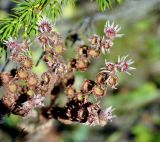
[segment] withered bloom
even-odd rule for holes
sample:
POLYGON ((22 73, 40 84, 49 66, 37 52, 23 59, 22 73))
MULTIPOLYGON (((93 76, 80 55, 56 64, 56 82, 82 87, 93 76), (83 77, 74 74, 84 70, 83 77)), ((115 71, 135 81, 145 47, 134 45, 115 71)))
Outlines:
POLYGON ((39 32, 38 41, 41 43, 44 50, 42 55, 42 59, 47 66, 47 71, 42 74, 40 79, 37 74, 32 72, 34 57, 30 57, 30 41, 18 42, 16 39, 10 38, 4 44, 10 49, 11 53, 10 59, 16 62, 18 66, 17 69, 6 72, 0 72, 0 85, 4 91, 4 95, 0 101, 0 116, 4 116, 12 113, 23 117, 31 115, 35 108, 39 108, 42 116, 48 119, 54 118, 65 124, 80 123, 91 126, 96 126, 98 125, 103 126, 112 121, 115 116, 112 114, 114 110, 112 106, 103 110, 100 105, 101 98, 106 95, 106 91, 108 87, 115 89, 117 88, 119 78, 117 72, 124 72, 130 75, 130 70, 136 69, 130 66, 134 63, 131 59, 127 60, 127 56, 119 57, 117 62, 115 63, 105 60, 105 67, 101 68, 101 71, 96 75, 94 79, 87 79, 83 82, 80 90, 76 90, 75 84, 75 71, 87 71, 92 58, 97 58, 97 61, 101 53, 109 53, 114 44, 113 42, 116 37, 121 37, 123 34, 119 34, 120 26, 113 23, 107 22, 104 28, 104 36, 101 37, 95 34, 89 38, 89 45, 85 43, 77 48, 75 57, 73 57, 70 61, 66 62, 63 57, 62 54, 65 48, 65 43, 57 32, 53 31, 52 23, 48 19, 44 18, 38 22, 38 28, 39 32), (62 91, 64 91, 67 100, 64 106, 59 106, 56 100, 62 91), (45 96, 50 96, 51 101, 49 106, 45 108, 45 96))

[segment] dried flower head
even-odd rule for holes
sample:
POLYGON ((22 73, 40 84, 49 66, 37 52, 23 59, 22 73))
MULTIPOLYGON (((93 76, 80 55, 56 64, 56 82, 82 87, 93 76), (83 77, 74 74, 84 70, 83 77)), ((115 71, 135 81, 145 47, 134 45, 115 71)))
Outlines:
POLYGON ((97 48, 99 48, 101 44, 101 37, 95 34, 93 36, 89 38, 89 42, 90 42, 92 47, 97 48))
POLYGON ((53 27, 50 21, 45 17, 43 17, 43 18, 40 22, 39 20, 38 27, 41 33, 48 32, 48 33, 52 31, 52 27, 53 27))
POLYGON ((74 84, 75 80, 75 78, 73 74, 71 73, 67 73, 66 75, 62 80, 62 81, 64 87, 71 86, 74 84))
POLYGON ((30 69, 32 68, 33 64, 32 58, 26 57, 22 62, 22 66, 25 68, 30 69))
POLYGON ((108 77, 108 73, 104 72, 101 72, 97 74, 96 79, 96 83, 99 84, 104 85, 104 84, 108 77))
POLYGON ((91 80, 85 80, 83 84, 82 85, 81 91, 84 93, 90 93, 95 85, 95 82, 91 80))
POLYGON ((48 37, 49 38, 49 42, 50 46, 52 46, 53 48, 53 46, 58 44, 62 42, 62 39, 60 35, 58 35, 60 34, 54 31, 50 33, 48 37))
POLYGON ((96 85, 93 89, 93 94, 97 97, 101 97, 105 95, 105 88, 104 87, 100 85, 96 85))
POLYGON ((5 86, 7 90, 8 91, 12 93, 17 93, 19 86, 18 88, 18 83, 14 81, 11 81, 5 86))
POLYGON ((17 99, 18 99, 18 94, 14 93, 6 93, 2 98, 3 102, 5 105, 6 106, 11 110, 14 105, 15 104, 17 99))
POLYGON ((87 122, 84 124, 88 125, 93 126, 99 125, 99 114, 100 110, 101 110, 99 105, 97 104, 93 104, 91 105, 87 108, 89 115, 88 114, 87 122))
POLYGON ((69 72, 71 72, 76 69, 76 65, 77 61, 76 59, 72 59, 68 62, 67 67, 69 72))
POLYGON ((8 48, 13 49, 19 48, 19 44, 15 38, 14 40, 11 36, 9 39, 4 41, 4 43, 8 48))
POLYGON ((43 84, 48 84, 50 80, 50 75, 46 72, 44 73, 43 73, 41 77, 42 79, 43 84))
POLYGON ((119 30, 120 32, 121 27, 118 25, 114 25, 114 23, 110 24, 109 20, 108 22, 107 20, 104 30, 104 32, 107 38, 113 39, 117 37, 121 37, 124 35, 122 34, 118 34, 119 30))
POLYGON ((53 65, 53 70, 55 74, 61 77, 65 75, 67 72, 67 65, 64 63, 58 62, 53 65))
POLYGON ((99 49, 95 49, 91 47, 91 48, 88 49, 88 54, 89 56, 95 58, 93 57, 98 57, 100 54, 100 50, 99 49))
POLYGON ((112 113, 115 109, 112 108, 112 106, 109 107, 105 109, 107 110, 102 111, 101 109, 101 112, 99 114, 100 125, 103 126, 107 124, 108 122, 112 122, 112 119, 116 117, 115 115, 112 115, 112 113))
POLYGON ((89 60, 86 58, 81 58, 83 57, 79 58, 76 60, 76 69, 83 71, 86 71, 89 65, 89 60))
POLYGON ((120 72, 124 72, 130 75, 129 71, 135 69, 136 69, 136 68, 129 66, 131 65, 135 62, 131 59, 127 60, 125 59, 129 56, 128 55, 126 56, 121 57, 123 58, 118 57, 118 60, 117 67, 120 72))
POLYGON ((1 74, 0 72, 0 78, 2 85, 4 84, 8 84, 12 79, 12 75, 11 77, 10 73, 6 72, 2 72, 1 74))
POLYGON ((74 98, 76 93, 76 89, 72 86, 68 86, 65 90, 65 92, 68 98, 70 99, 74 98))
POLYGON ((78 50, 78 56, 81 57, 88 57, 88 53, 87 55, 88 51, 88 48, 90 48, 86 45, 83 45, 79 47, 78 50))
POLYGON ((44 48, 49 45, 49 37, 48 33, 41 33, 38 37, 38 39, 42 45, 43 47, 44 45, 44 48))
POLYGON ((59 43, 55 44, 53 49, 55 50, 53 50, 56 55, 59 55, 63 53, 65 48, 64 49, 64 44, 62 43, 59 43))
POLYGON ((110 62, 109 63, 106 59, 105 62, 105 64, 106 66, 100 69, 102 69, 102 72, 110 73, 114 73, 116 71, 116 67, 114 63, 110 62))
POLYGON ((27 85, 30 87, 35 87, 38 83, 39 79, 38 81, 38 76, 35 74, 30 75, 27 79, 27 85))
POLYGON ((26 80, 28 78, 29 74, 28 70, 27 70, 23 68, 19 68, 17 72, 17 75, 19 79, 26 80))
POLYGON ((30 40, 26 41, 28 40, 23 41, 20 45, 20 50, 24 52, 28 50, 30 45, 29 46, 30 40))
POLYGON ((11 53, 10 59, 16 62, 16 63, 20 63, 24 61, 26 58, 26 56, 21 52, 20 52, 17 50, 16 52, 12 52, 12 55, 11 53))
POLYGON ((103 54, 107 53, 105 52, 110 53, 110 50, 113 45, 114 44, 112 40, 103 38, 102 42, 101 43, 101 50, 103 54))
POLYGON ((113 89, 118 89, 116 87, 118 83, 118 76, 114 74, 110 74, 112 75, 109 75, 108 79, 106 80, 106 84, 112 88, 113 89))

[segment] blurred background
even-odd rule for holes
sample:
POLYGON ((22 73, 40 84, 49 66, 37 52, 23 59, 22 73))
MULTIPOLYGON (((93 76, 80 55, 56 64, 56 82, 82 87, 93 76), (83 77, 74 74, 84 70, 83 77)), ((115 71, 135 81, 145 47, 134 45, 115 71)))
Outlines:
MULTIPOLYGON (((95 76, 104 65, 104 59, 115 62, 119 56, 127 55, 135 61, 133 66, 137 69, 132 71, 132 75, 120 74, 119 84, 117 90, 108 90, 106 97, 103 98, 101 104, 104 108, 111 105, 117 109, 113 112, 118 116, 113 120, 113 122, 103 127, 91 127, 80 124, 69 125, 65 125, 55 120, 51 120, 44 125, 39 124, 38 120, 27 119, 23 119, 17 116, 13 115, 6 117, 0 125, 0 142, 9 142, 22 141, 21 138, 25 135, 25 131, 31 131, 27 140, 25 141, 42 142, 160 142, 160 0, 124 0, 119 3, 113 1, 112 5, 112 9, 108 9, 104 12, 100 12, 97 7, 97 4, 93 1, 81 0, 77 0, 76 6, 70 6, 64 7, 62 16, 59 18, 55 24, 55 30, 59 32, 66 40, 67 50, 65 51, 64 58, 69 59, 75 57, 76 46, 82 40, 87 41, 87 38, 94 33, 102 36, 104 25, 107 20, 113 21, 122 27, 121 33, 126 34, 121 38, 117 38, 112 49, 110 54, 102 55, 97 59, 93 59, 88 71, 86 72, 76 72, 76 81, 75 85, 78 89, 85 78, 91 79, 95 78, 95 76), (75 34, 75 38, 70 38, 75 34)), ((16 5, 9 0, 0 0, 0 19, 6 18, 8 13, 12 13, 11 9, 16 5)), ((35 43, 33 49, 34 60, 37 61, 42 51, 35 43)), ((46 70, 46 66, 41 62, 39 66, 34 68, 34 72, 38 73, 39 75, 46 70)), ((10 70, 14 65, 11 63, 7 66, 6 70, 10 70)), ((0 64, 4 64, 2 60, 0 64)))

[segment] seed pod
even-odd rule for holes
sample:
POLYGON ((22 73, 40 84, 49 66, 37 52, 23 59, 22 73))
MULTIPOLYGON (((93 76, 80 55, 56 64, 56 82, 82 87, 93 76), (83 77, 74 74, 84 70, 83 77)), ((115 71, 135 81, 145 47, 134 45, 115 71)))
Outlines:
POLYGON ((17 71, 17 75, 19 79, 26 80, 27 79, 29 75, 29 71, 23 68, 19 68, 17 71))
POLYGON ((88 113, 87 108, 83 108, 82 106, 82 108, 78 110, 77 121, 82 122, 80 123, 86 122, 88 115, 88 113))
POLYGON ((72 74, 68 74, 63 78, 62 82, 64 87, 71 86, 74 84, 75 79, 73 74, 71 73, 72 74))
POLYGON ((118 76, 116 75, 110 75, 106 81, 107 85, 109 85, 112 89, 116 89, 116 86, 118 82, 118 76))
POLYGON ((72 86, 68 86, 65 91, 66 94, 69 99, 70 99, 74 98, 76 93, 76 89, 73 87, 72 86))
POLYGON ((115 64, 113 63, 108 62, 108 64, 106 61, 106 71, 113 72, 115 71, 115 64))
POLYGON ((10 93, 5 94, 2 98, 2 100, 6 107, 10 109, 11 111, 14 105, 15 105, 16 101, 18 98, 18 94, 10 93))
POLYGON ((86 80, 83 84, 81 90, 83 93, 90 93, 91 92, 93 87, 94 87, 95 83, 94 81, 90 80, 86 80))
POLYGON ((45 94, 49 89, 48 85, 49 86, 48 84, 43 84, 45 85, 41 85, 37 86, 40 88, 36 91, 40 94, 45 94))
POLYGON ((80 101, 82 101, 84 98, 84 94, 83 96, 82 92, 77 92, 76 94, 76 98, 80 101))
POLYGON ((95 58, 93 57, 98 57, 100 54, 100 50, 99 49, 89 48, 88 53, 89 56, 95 58))
POLYGON ((18 51, 14 52, 13 52, 11 56, 11 59, 16 62, 19 63, 21 63, 25 61, 26 57, 24 54, 22 54, 18 51))
POLYGON ((84 94, 81 92, 77 92, 76 95, 75 99, 79 100, 77 101, 88 102, 89 96, 88 94, 84 94))
POLYGON ((105 94, 105 90, 101 85, 97 85, 93 88, 93 92, 95 96, 100 97, 104 96, 105 94))
POLYGON ((53 31, 53 33, 52 31, 49 35, 49 45, 53 47, 55 47, 53 46, 61 42, 61 38, 59 34, 58 33, 53 31))
POLYGON ((1 85, 9 83, 12 79, 12 77, 9 73, 5 72, 4 72, 0 73, 0 75, 1 85))
POLYGON ((11 93, 17 93, 19 88, 18 84, 14 81, 10 81, 7 85, 6 83, 6 86, 5 86, 8 92, 9 91, 11 93))
POLYGON ((90 38, 89 39, 89 40, 92 46, 96 48, 99 48, 101 43, 101 39, 98 35, 94 35, 90 38))
POLYGON ((59 55, 63 53, 64 51, 64 44, 63 43, 59 43, 55 45, 54 48, 54 53, 57 55, 59 55))
POLYGON ((16 106, 12 112, 12 113, 16 115, 23 116, 23 117, 28 115, 31 110, 33 109, 32 106, 27 102, 24 104, 27 104, 28 103, 28 105, 23 105, 23 103, 21 107, 21 105, 16 106))
POLYGON ((107 81, 108 75, 106 72, 102 72, 98 73, 98 75, 96 77, 96 82, 97 84, 101 84, 101 85, 105 84, 106 79, 107 81))
POLYGON ((21 50, 24 51, 25 51, 29 49, 29 45, 27 41, 23 41, 20 45, 21 46, 21 50))
POLYGON ((88 59, 84 58, 78 58, 76 64, 76 69, 77 69, 81 71, 86 71, 89 65, 89 63, 88 59))
POLYGON ((63 63, 59 63, 55 65, 54 70, 55 74, 61 77, 64 76, 67 71, 67 65, 63 63))
POLYGON ((33 65, 33 62, 31 58, 27 57, 26 58, 22 63, 22 65, 24 68, 31 69, 33 65))
POLYGON ((51 61, 53 57, 52 54, 48 53, 49 54, 45 54, 43 57, 43 59, 46 63, 47 62, 51 61))
POLYGON ((37 85, 39 80, 38 79, 37 75, 35 74, 33 74, 29 76, 27 80, 27 86, 29 87, 33 87, 33 88, 37 85))
POLYGON ((88 57, 88 51, 89 47, 87 45, 83 45, 79 47, 78 50, 78 56, 81 57, 88 57))
POLYGON ((69 61, 67 65, 68 71, 71 72, 75 69, 76 69, 76 64, 77 60, 75 59, 73 59, 69 61))
POLYGON ((43 73, 41 77, 42 79, 41 83, 42 81, 43 83, 44 84, 48 84, 50 80, 50 75, 46 72, 44 73, 43 73))
POLYGON ((38 38, 41 43, 46 46, 46 44, 47 46, 49 42, 49 38, 47 33, 41 33, 38 38))
POLYGON ((114 43, 113 44, 112 40, 103 38, 102 43, 101 41, 101 45, 102 53, 105 54, 105 52, 111 53, 110 52, 110 50, 114 43))

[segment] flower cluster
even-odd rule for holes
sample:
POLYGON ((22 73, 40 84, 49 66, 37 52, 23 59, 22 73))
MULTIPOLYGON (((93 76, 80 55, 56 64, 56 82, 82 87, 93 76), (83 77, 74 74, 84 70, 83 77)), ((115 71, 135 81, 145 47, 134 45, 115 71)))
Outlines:
POLYGON ((122 57, 118 57, 118 61, 115 63, 105 61, 105 67, 101 68, 101 70, 96 76, 94 80, 87 79, 83 82, 80 90, 76 90, 74 83, 75 80, 74 71, 78 70, 81 71, 86 71, 90 64, 92 58, 98 58, 101 53, 109 53, 111 48, 113 45, 113 41, 116 37, 120 37, 123 35, 118 33, 120 30, 120 26, 112 24, 108 21, 104 28, 104 35, 102 38, 97 35, 93 35, 89 40, 90 45, 85 44, 81 45, 77 48, 77 56, 69 61, 68 62, 64 60, 62 54, 65 48, 64 42, 58 33, 53 30, 53 25, 48 19, 44 18, 38 22, 38 28, 39 32, 38 39, 43 48, 42 60, 46 63, 48 70, 42 74, 40 78, 31 70, 34 65, 33 58, 30 53, 30 41, 26 41, 20 42, 18 40, 11 38, 7 41, 5 41, 5 44, 11 52, 11 59, 16 62, 18 66, 17 69, 14 69, 9 72, 0 72, 0 84, 4 90, 4 94, 0 102, 0 107, 5 109, 0 110, 1 115, 11 114, 11 113, 22 116, 27 116, 32 114, 34 108, 41 108, 41 115, 48 119, 52 118, 57 119, 62 122, 70 124, 76 122, 82 123, 87 125, 94 126, 98 125, 103 126, 109 122, 111 122, 115 116, 111 114, 114 110, 111 106, 103 110, 97 100, 101 100, 102 97, 106 95, 107 87, 109 86, 114 89, 115 89, 118 83, 118 77, 117 72, 124 72, 128 74, 135 68, 131 67, 133 63, 132 59, 127 60, 127 56, 122 57), (55 101, 62 89, 66 95, 68 100, 64 106, 55 105, 55 101), (46 107, 44 101, 47 95, 51 95, 51 102, 50 106, 46 107), (89 99, 91 95, 94 95, 95 101, 89 99))
POLYGON ((89 40, 91 44, 91 46, 95 51, 100 50, 101 50, 103 54, 108 53, 110 53, 110 50, 114 44, 113 40, 117 37, 121 37, 124 35, 122 34, 118 34, 119 30, 120 32, 121 27, 118 26, 120 25, 114 25, 114 23, 110 24, 110 23, 111 22, 107 21, 104 29, 104 33, 105 35, 101 38, 100 36, 96 35, 96 34, 92 36, 89 40))

